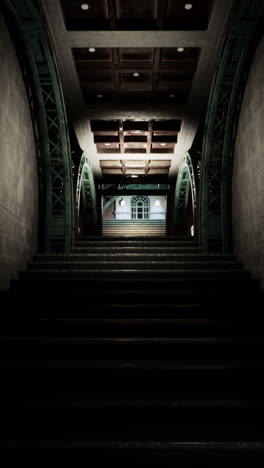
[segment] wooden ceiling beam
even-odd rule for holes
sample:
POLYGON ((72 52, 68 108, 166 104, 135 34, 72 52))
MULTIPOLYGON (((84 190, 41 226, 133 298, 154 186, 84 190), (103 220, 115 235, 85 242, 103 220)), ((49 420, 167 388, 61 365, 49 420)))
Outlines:
POLYGON ((152 99, 155 99, 157 90, 159 85, 159 81, 160 77, 159 70, 161 55, 161 49, 159 48, 155 48, 154 51, 154 59, 152 77, 152 99))
POLYGON ((152 137, 153 125, 153 120, 151 120, 148 122, 148 126, 147 143, 146 152, 149 153, 151 152, 152 137))
POLYGON ((125 160, 120 160, 122 169, 122 174, 125 175, 126 173, 126 169, 125 160))
POLYGON ((168 5, 168 0, 158 0, 157 11, 157 21, 158 29, 162 30, 164 27, 168 5))
POLYGON ((108 11, 110 27, 112 30, 116 30, 117 28, 117 17, 116 4, 116 0, 107 0, 108 11))
POLYGON ((120 106, 120 90, 121 84, 120 75, 118 67, 119 61, 119 53, 117 48, 113 48, 112 50, 113 64, 114 67, 113 72, 113 83, 115 91, 114 94, 114 101, 117 108, 121 107, 120 106))
MULTIPOLYGON (((180 66, 189 64, 193 64, 193 67, 187 67, 188 71, 195 71, 197 63, 197 59, 190 59, 188 60, 174 60, 163 62, 159 61, 159 70, 166 72, 174 71, 178 70, 180 66)), ((132 73, 135 71, 147 71, 151 72, 155 64, 155 53, 153 62, 131 62, 128 64, 123 64, 119 62, 118 67, 121 73, 132 73)), ((78 68, 78 64, 85 64, 92 67, 93 70, 98 71, 109 71, 115 68, 114 62, 101 62, 97 61, 95 62, 88 59, 87 60, 83 59, 84 60, 76 60, 75 62, 78 68)), ((160 48, 156 48, 157 52, 162 50, 160 48)))
POLYGON ((146 160, 145 162, 145 166, 144 168, 141 166, 125 167, 125 161, 123 165, 123 162, 121 167, 120 167, 116 165, 110 166, 100 166, 102 170, 115 169, 122 169, 122 173, 124 174, 126 173, 126 169, 132 170, 137 169, 144 169, 144 170, 147 175, 149 169, 154 170, 158 169, 162 169, 166 170, 170 168, 170 165, 166 166, 161 165, 160 167, 159 165, 150 167, 149 162, 150 164, 150 160, 146 160), (146 170, 147 167, 147 172, 146 170))
POLYGON ((149 167, 150 160, 146 160, 145 163, 145 175, 148 175, 149 167))
POLYGON ((123 155, 125 153, 124 138, 123 121, 121 120, 119 120, 119 137, 120 147, 120 151, 123 155))
MULTIPOLYGON (((132 82, 124 83, 120 86, 120 94, 123 94, 127 92, 131 92, 141 90, 150 92, 167 91, 168 95, 171 92, 184 89, 188 90, 191 89, 192 83, 191 81, 176 81, 163 80, 158 82, 156 76, 155 78, 155 73, 153 73, 154 77, 152 77, 152 87, 148 82, 144 83, 137 84, 132 82), (158 90, 157 87, 157 82, 158 84, 158 90)), ((80 79, 80 83, 82 87, 88 90, 96 90, 98 93, 98 89, 106 91, 115 91, 116 89, 112 82, 103 82, 99 83, 98 81, 87 81, 80 79)))

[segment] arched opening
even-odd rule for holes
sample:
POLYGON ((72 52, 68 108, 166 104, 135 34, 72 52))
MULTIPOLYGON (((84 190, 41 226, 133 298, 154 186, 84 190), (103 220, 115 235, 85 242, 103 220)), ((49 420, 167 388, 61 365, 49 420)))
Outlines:
POLYGON ((96 234, 98 229, 97 209, 97 205, 96 190, 92 170, 87 156, 83 153, 80 163, 78 172, 76 192, 76 215, 77 237, 85 235, 89 235, 96 234))
POLYGON ((146 196, 140 195, 136 195, 131 198, 131 218, 134 219, 149 219, 150 209, 150 201, 148 197, 146 196))
POLYGON ((180 166, 177 178, 175 191, 174 232, 176 234, 183 235, 194 236, 196 231, 196 187, 193 167, 190 155, 186 153, 180 166))

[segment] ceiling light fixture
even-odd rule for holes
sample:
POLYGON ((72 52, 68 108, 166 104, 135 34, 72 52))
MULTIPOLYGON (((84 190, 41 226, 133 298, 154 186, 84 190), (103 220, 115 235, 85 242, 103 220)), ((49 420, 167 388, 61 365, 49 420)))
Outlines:
POLYGON ((131 175, 131 178, 138 178, 138 175, 131 175))
POLYGON ((104 96, 101 94, 97 94, 96 97, 98 98, 102 98, 104 96))
POLYGON ((191 3, 186 3, 184 6, 185 9, 187 10, 191 10, 193 6, 191 3))
POLYGON ((138 72, 134 72, 133 75, 135 77, 139 77, 140 76, 138 72))
POLYGON ((110 143, 104 143, 105 146, 110 146, 110 143))
POLYGON ((93 53, 97 50, 93 47, 91 47, 88 49, 90 53, 93 53))
POLYGON ((166 146, 166 143, 160 143, 161 146, 166 146))
POLYGON ((89 5, 86 3, 82 4, 81 5, 81 9, 85 11, 87 11, 89 9, 89 5))
POLYGON ((177 51, 180 53, 184 52, 184 48, 183 47, 179 47, 178 46, 177 51))
POLYGON ((175 98, 175 94, 170 94, 169 97, 171 98, 175 98))

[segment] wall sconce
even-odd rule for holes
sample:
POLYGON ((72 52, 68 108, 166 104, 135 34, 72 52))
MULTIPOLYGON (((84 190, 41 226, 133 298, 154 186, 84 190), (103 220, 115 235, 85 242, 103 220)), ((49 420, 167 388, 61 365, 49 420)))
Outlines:
POLYGON ((126 203, 125 200, 121 198, 119 202, 119 205, 123 207, 127 204, 126 203))
POLYGON ((155 206, 158 207, 160 206, 160 200, 156 200, 155 202, 155 206))

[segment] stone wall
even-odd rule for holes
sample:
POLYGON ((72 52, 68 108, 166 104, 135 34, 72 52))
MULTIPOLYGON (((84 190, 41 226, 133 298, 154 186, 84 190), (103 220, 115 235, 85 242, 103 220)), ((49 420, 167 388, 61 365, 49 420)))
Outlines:
POLYGON ((10 278, 15 278, 36 251, 38 228, 38 183, 35 144, 30 111, 25 87, 19 64, 10 35, 3 19, 0 14, 0 61, 1 65, 0 84, 0 289, 8 289, 10 278))
POLYGON ((264 289, 264 37, 256 50, 248 79, 242 105, 236 141, 233 174, 233 226, 234 244, 235 252, 246 268, 251 271, 254 278, 259 278, 264 289))

